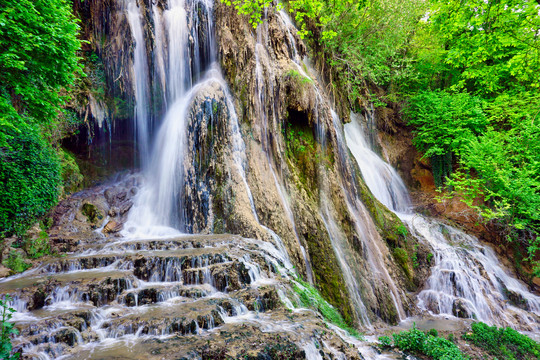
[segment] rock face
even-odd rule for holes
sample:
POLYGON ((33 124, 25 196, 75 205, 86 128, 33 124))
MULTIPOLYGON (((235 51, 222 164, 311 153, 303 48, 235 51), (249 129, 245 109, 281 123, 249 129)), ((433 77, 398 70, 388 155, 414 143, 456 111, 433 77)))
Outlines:
MULTIPOLYGON (((341 122, 332 111, 332 106, 317 80, 317 76, 301 59, 307 52, 285 14, 270 11, 265 23, 255 30, 233 9, 222 4, 216 4, 215 14, 220 62, 235 98, 246 145, 249 166, 248 179, 261 223, 275 231, 283 240, 289 249, 294 249, 297 242, 306 249, 312 264, 315 281, 325 296, 342 309, 346 316, 361 322, 358 305, 342 306, 357 295, 350 292, 359 292, 362 302, 369 305, 364 314, 372 321, 382 320, 392 322, 404 315, 404 311, 395 307, 407 307, 407 301, 400 289, 404 287, 405 276, 402 270, 394 265, 383 237, 399 237, 388 223, 400 223, 384 207, 374 200, 350 158, 343 140, 341 122), (343 277, 344 267, 353 268, 348 280, 343 277), (368 276, 373 271, 383 273, 378 280, 368 276), (387 217, 373 221, 371 217, 387 217)), ((302 258, 292 252, 295 263, 302 265, 302 258)))
MULTIPOLYGON (((326 298, 341 311, 347 321, 360 326, 382 321, 393 323, 413 311, 406 289, 414 289, 415 270, 394 260, 394 248, 407 243, 405 235, 398 234, 399 220, 374 198, 365 185, 355 163, 350 158, 343 138, 341 121, 332 110, 333 106, 314 72, 302 60, 307 51, 286 14, 269 10, 265 23, 256 30, 232 8, 218 2, 195 2, 186 4, 197 8, 194 14, 212 11, 213 28, 203 15, 188 20, 190 28, 189 44, 202 54, 210 53, 208 47, 215 46, 225 81, 206 82, 193 96, 187 118, 187 153, 184 164, 182 200, 187 230, 194 233, 230 233, 284 244, 290 259, 304 278, 312 281, 326 298), (216 45, 210 41, 215 30, 216 45)), ((132 65, 133 37, 125 16, 126 4, 122 1, 104 2, 94 0, 75 5, 77 12, 84 15, 84 32, 104 63, 108 91, 132 99, 134 92, 132 65)), ((165 0, 154 3, 142 0, 135 3, 139 7, 148 57, 149 79, 153 93, 152 118, 158 119, 167 105, 159 100, 166 86, 160 79, 159 19, 169 6, 165 0)), ((96 207, 95 213, 90 207, 73 223, 59 219, 58 225, 77 227, 77 221, 93 221, 94 213, 112 218, 103 230, 114 235, 121 227, 132 200, 121 199, 123 189, 117 193, 100 195, 90 203, 96 207)), ((201 55, 201 64, 191 64, 193 73, 195 66, 208 69, 210 57, 201 55)), ((85 206, 76 196, 59 207, 85 206)))

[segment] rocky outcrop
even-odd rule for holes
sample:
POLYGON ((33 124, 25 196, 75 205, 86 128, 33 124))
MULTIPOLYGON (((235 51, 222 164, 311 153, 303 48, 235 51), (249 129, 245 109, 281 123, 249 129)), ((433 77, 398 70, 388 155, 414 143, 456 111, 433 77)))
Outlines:
MULTIPOLYGON (((399 238, 397 227, 402 223, 372 196, 349 158, 340 131, 341 124, 331 113, 331 105, 316 77, 300 59, 306 54, 306 49, 284 14, 269 11, 265 23, 255 30, 231 8, 217 3, 215 11, 220 61, 235 98, 246 143, 249 166, 248 178, 261 222, 278 233, 290 250, 296 239, 306 248, 312 260, 315 280, 322 293, 342 310, 349 319, 354 319, 352 306, 343 307, 352 297, 343 276, 331 237, 345 238, 348 261, 355 265, 354 276, 358 282, 364 304, 375 304, 369 310, 372 320, 380 319, 391 322, 398 320, 398 312, 391 298, 391 283, 399 283, 394 292, 406 288, 415 289, 412 279, 393 261, 385 241, 381 238, 399 238), (388 275, 376 280, 369 276, 375 267, 388 269, 388 275), (338 225, 333 231, 327 224, 330 220, 338 225), (292 220, 287 217, 287 205, 294 216, 292 220), (289 203, 284 204, 279 195, 280 190, 289 203), (376 258, 370 257, 369 251, 380 254, 376 258), (361 199, 367 207, 355 199, 361 199)), ((415 279, 414 284, 422 283, 420 279, 415 279)), ((403 303, 409 302, 404 296, 403 303)))

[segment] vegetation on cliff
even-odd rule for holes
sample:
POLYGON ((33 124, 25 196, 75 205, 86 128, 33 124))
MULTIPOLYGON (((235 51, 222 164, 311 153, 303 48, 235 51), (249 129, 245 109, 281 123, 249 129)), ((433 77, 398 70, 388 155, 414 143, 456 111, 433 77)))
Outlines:
POLYGON ((0 238, 15 234, 22 234, 40 216, 46 213, 57 201, 61 183, 61 163, 54 145, 65 122, 62 107, 66 99, 63 90, 74 82, 81 69, 76 51, 82 46, 77 37, 79 27, 72 13, 70 1, 62 0, 26 0, 14 1, 0 0, 0 238))

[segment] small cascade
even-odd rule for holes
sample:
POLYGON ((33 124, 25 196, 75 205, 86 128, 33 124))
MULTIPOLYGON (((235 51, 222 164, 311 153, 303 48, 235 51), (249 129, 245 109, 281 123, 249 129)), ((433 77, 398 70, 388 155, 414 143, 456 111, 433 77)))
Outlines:
POLYGON ((436 314, 444 314, 476 319, 493 325, 526 328, 530 326, 532 331, 540 331, 540 325, 530 313, 540 316, 540 297, 530 293, 526 286, 508 273, 501 265, 494 251, 488 246, 481 245, 477 239, 455 228, 421 216, 403 215, 403 219, 413 230, 415 235, 429 244, 434 252, 434 266, 425 288, 418 295, 420 308, 436 314))
POLYGON ((369 146, 365 129, 366 124, 361 124, 359 116, 353 115, 351 123, 345 125, 345 134, 348 147, 356 159, 366 183, 376 198, 393 211, 409 226, 413 235, 431 247, 434 253, 432 271, 424 289, 418 295, 419 307, 434 314, 476 319, 493 325, 508 326, 535 331, 540 330, 537 319, 540 314, 540 298, 529 291, 527 287, 510 274, 501 264, 493 250, 489 246, 481 244, 476 238, 448 225, 412 212, 409 196, 403 182, 395 170, 381 159, 369 146))
POLYGON ((85 244, 82 252, 69 255, 65 258, 52 258, 35 270, 16 276, 0 280, 0 293, 11 292, 15 300, 10 304, 18 310, 14 319, 21 334, 14 340, 14 346, 28 356, 38 359, 83 359, 106 358, 112 355, 144 360, 150 354, 182 350, 191 353, 203 350, 206 340, 220 342, 220 331, 212 331, 218 327, 227 333, 237 333, 248 324, 259 331, 262 337, 266 334, 290 337, 300 345, 310 342, 315 333, 331 335, 326 329, 324 324, 308 309, 294 309, 295 319, 288 319, 288 313, 281 305, 281 301, 292 305, 290 298, 292 290, 282 279, 289 274, 285 266, 286 259, 272 243, 226 235, 217 236, 188 235, 178 238, 146 240, 123 239, 105 239, 101 242, 85 244), (79 266, 65 266, 77 262, 79 266), (58 269, 52 273, 46 269, 58 269))
POLYGON ((363 124, 360 122, 359 115, 352 113, 350 123, 345 125, 345 140, 351 152, 356 159, 366 184, 376 198, 391 210, 395 212, 404 213, 410 211, 411 203, 409 195, 406 187, 394 168, 380 158, 376 153, 371 150, 371 146, 366 139, 370 138, 366 135, 373 131, 368 129, 369 123, 363 124))

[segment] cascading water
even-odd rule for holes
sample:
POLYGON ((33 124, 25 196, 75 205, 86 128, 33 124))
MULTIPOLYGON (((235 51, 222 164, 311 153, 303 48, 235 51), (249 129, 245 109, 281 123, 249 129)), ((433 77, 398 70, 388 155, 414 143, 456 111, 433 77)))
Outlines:
POLYGON ((361 126, 367 127, 371 121, 367 121, 363 126, 359 120, 359 115, 352 113, 350 123, 345 125, 345 140, 351 152, 356 159, 366 184, 377 199, 390 209, 396 212, 405 213, 409 211, 411 207, 411 203, 407 189, 404 183, 395 170, 387 163, 383 161, 375 152, 371 151, 371 147, 365 135, 368 132, 361 126))
POLYGON ((408 225, 414 235, 429 245, 434 253, 434 263, 431 274, 424 289, 418 295, 419 307, 436 314, 473 318, 495 325, 510 326, 537 331, 540 327, 531 315, 540 316, 540 297, 529 292, 526 286, 512 276, 503 268, 493 250, 488 246, 483 246, 476 238, 443 223, 412 213, 409 196, 403 182, 395 170, 381 159, 369 146, 359 116, 351 114, 351 123, 345 125, 345 134, 348 147, 356 159, 366 182, 375 197, 395 213, 408 225))
POLYGON ((135 125, 135 141, 137 145, 141 164, 143 168, 148 165, 150 143, 149 124, 150 120, 149 107, 150 90, 148 85, 149 77, 148 64, 141 13, 136 0, 126 0, 127 4, 126 9, 127 17, 133 37, 134 47, 134 60, 132 72, 136 100, 134 117, 135 125))
MULTIPOLYGON (((405 320, 405 315, 401 299, 402 295, 394 281, 388 272, 384 259, 385 249, 379 245, 382 242, 376 240, 379 236, 369 215, 356 193, 356 189, 351 188, 347 188, 342 183, 342 190, 348 210, 353 218, 356 231, 362 241, 364 252, 364 256, 371 272, 384 288, 385 286, 397 312, 398 320, 405 320)), ((340 155, 342 165, 346 169, 350 169, 349 162, 349 157, 345 150, 346 142, 338 115, 332 109, 331 113, 332 121, 337 137, 338 151, 340 155)))
MULTIPOLYGON (((198 78, 200 74, 194 74, 191 64, 205 64, 215 60, 215 48, 211 29, 212 17, 212 2, 197 0, 187 3, 183 0, 171 0, 167 9, 160 15, 157 6, 153 7, 155 21, 162 18, 165 31, 161 31, 161 23, 156 24, 156 47, 162 47, 156 49, 156 72, 166 79, 164 93, 169 107, 157 136, 150 163, 144 168, 145 182, 130 213, 124 234, 131 237, 173 236, 186 231, 183 198, 184 176, 184 160, 186 156, 187 128, 186 117, 192 100, 198 89, 192 86, 194 78, 198 78), (197 19, 200 13, 206 14, 208 46, 201 46, 195 29, 188 24, 188 19, 197 19), (202 49, 210 49, 208 54, 198 50, 202 49), (167 51, 163 50, 166 43, 167 51), (193 43, 190 47, 190 38, 193 43)), ((194 68, 199 72, 205 70, 198 65, 194 68)))

